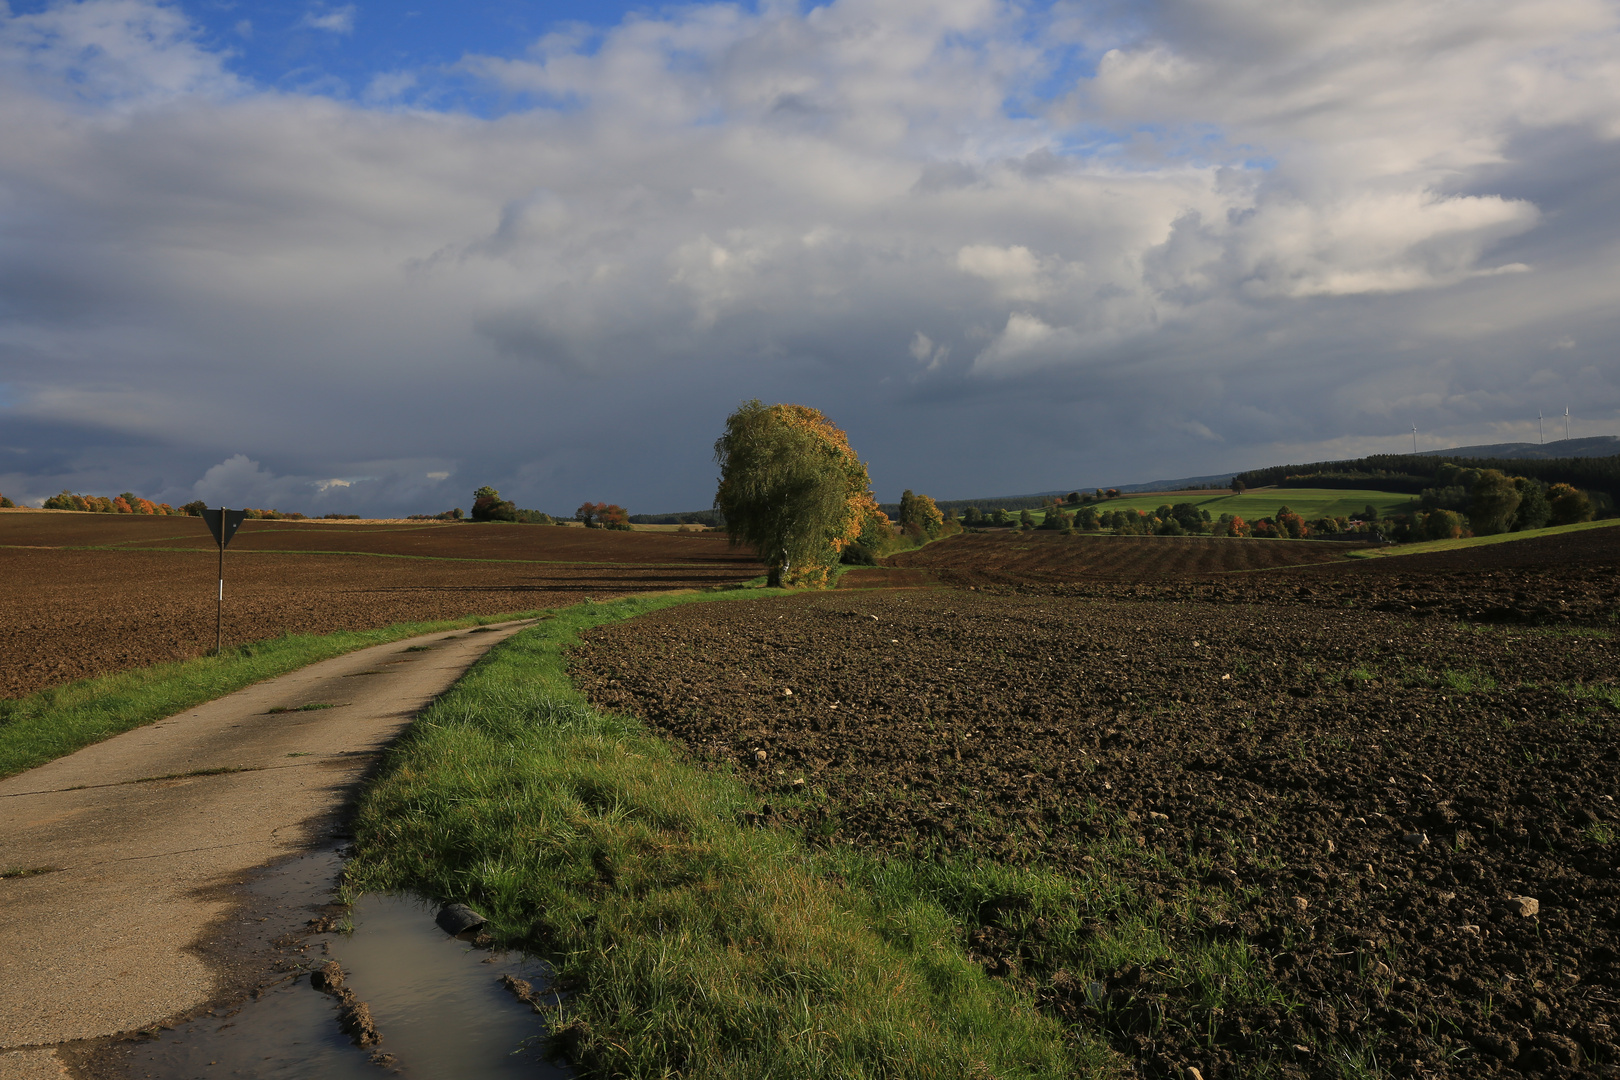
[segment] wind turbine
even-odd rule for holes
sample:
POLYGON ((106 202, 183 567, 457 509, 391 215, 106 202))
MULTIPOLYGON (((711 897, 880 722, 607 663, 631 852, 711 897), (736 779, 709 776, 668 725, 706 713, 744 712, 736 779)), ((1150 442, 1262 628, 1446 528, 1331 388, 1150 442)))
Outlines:
POLYGON ((1542 411, 1538 408, 1538 432, 1541 444, 1544 445, 1545 441, 1544 434, 1544 429, 1542 411))
POLYGON ((1417 433, 1418 435, 1417 427, 1414 422, 1412 430, 1413 440, 1413 450, 1414 456, 1417 452, 1417 433))
POLYGON ((1570 414, 1569 407, 1566 405, 1564 416, 1565 436, 1565 440, 1568 441, 1570 437, 1569 432, 1569 420, 1570 414))

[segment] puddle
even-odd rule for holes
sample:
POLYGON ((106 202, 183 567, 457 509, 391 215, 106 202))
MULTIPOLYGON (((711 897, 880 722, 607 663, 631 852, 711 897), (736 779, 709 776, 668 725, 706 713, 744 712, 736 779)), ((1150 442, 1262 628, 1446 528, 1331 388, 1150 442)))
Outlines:
MULTIPOLYGON (((542 992, 549 972, 543 963, 516 953, 491 953, 444 934, 434 923, 435 909, 412 897, 368 894, 354 906, 352 934, 320 934, 308 939, 307 961, 311 968, 335 959, 347 975, 345 985, 367 1004, 382 1042, 376 1048, 360 1049, 338 1029, 338 1000, 311 987, 309 974, 299 974, 228 1016, 202 1016, 134 1049, 127 1059, 129 1076, 166 1080, 239 1076, 264 1080, 378 1080, 391 1074, 428 1080, 522 1077, 532 1080, 559 1080, 573 1076, 572 1069, 545 1061, 542 1019, 500 985, 503 974, 525 979, 542 992), (371 1060, 374 1049, 393 1058, 380 1067, 371 1060)), ((255 893, 290 903, 296 895, 314 908, 327 898, 341 862, 329 851, 294 861, 272 870, 253 886, 255 893)))

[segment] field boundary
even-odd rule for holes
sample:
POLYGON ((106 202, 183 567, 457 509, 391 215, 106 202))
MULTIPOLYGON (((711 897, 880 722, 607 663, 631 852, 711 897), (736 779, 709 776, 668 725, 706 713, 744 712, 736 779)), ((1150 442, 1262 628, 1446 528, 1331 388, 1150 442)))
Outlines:
POLYGON ((398 623, 367 631, 341 631, 324 635, 284 635, 227 649, 223 657, 203 656, 79 680, 14 699, 0 700, 0 778, 20 773, 104 740, 234 692, 245 687, 357 649, 436 632, 550 616, 549 608, 529 611, 423 622, 398 623))
POLYGON ((1583 531, 1596 528, 1620 526, 1620 518, 1482 536, 1422 542, 1378 547, 1358 547, 1346 552, 1349 558, 1370 559, 1412 555, 1494 545, 1583 531))

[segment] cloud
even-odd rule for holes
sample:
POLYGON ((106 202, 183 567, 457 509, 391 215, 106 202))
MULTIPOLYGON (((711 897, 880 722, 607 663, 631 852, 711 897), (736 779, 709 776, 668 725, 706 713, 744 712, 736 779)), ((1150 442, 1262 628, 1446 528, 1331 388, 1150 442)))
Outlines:
POLYGON ((371 475, 326 478, 280 474, 244 454, 237 454, 208 467, 183 495, 175 493, 173 502, 201 499, 212 505, 245 506, 314 512, 330 509, 345 511, 373 506, 382 500, 406 498, 418 499, 433 498, 431 487, 451 474, 447 469, 421 474, 418 462, 369 462, 371 475), (430 483, 420 482, 424 475, 430 483))
MULTIPOLYGON (((712 496, 711 441, 736 400, 753 396, 819 405, 850 431, 880 484, 955 495, 1119 482, 1265 463, 1264 455, 1421 422, 1426 430, 1484 431, 1578 388, 1595 413, 1620 408, 1612 299, 1620 257, 1620 45, 1611 6, 1596 3, 1288 6, 1241 0, 1154 5, 1122 18, 1104 4, 1031 11, 976 0, 934 5, 842 0, 812 8, 699 4, 644 13, 607 28, 570 27, 447 67, 390 59, 354 101, 245 84, 173 4, 87 0, 0 18, 0 370, 31 443, 0 452, 0 478, 31 491, 96 484, 185 493, 200 475, 229 498, 386 511, 424 510, 451 474, 555 511, 592 497, 668 511, 706 505, 712 496), (1013 438, 959 438, 1017 418, 1013 438)), ((355 7, 309 9, 326 32, 352 32, 355 7)))
POLYGON ((221 55, 205 50, 196 31, 177 7, 134 0, 97 0, 78 3, 56 2, 35 13, 12 14, 0 7, 0 77, 23 82, 29 90, 59 100, 115 107, 151 106, 189 96, 229 97, 239 89, 237 81, 226 72, 221 55))
POLYGON ((314 10, 305 13, 298 23, 300 27, 325 31, 342 35, 353 34, 357 10, 355 5, 349 4, 338 8, 318 11, 314 10))

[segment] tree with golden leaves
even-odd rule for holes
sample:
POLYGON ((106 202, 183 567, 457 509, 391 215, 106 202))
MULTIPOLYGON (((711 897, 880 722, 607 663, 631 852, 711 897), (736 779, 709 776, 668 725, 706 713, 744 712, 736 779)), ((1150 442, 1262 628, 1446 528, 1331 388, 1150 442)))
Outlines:
POLYGON ((727 420, 725 432, 715 443, 715 458, 722 470, 714 507, 721 511, 733 543, 752 545, 769 568, 769 585, 824 586, 843 549, 858 538, 869 521, 888 525, 871 492, 867 469, 850 448, 846 435, 816 409, 790 404, 764 405, 757 399, 743 403, 727 420))

